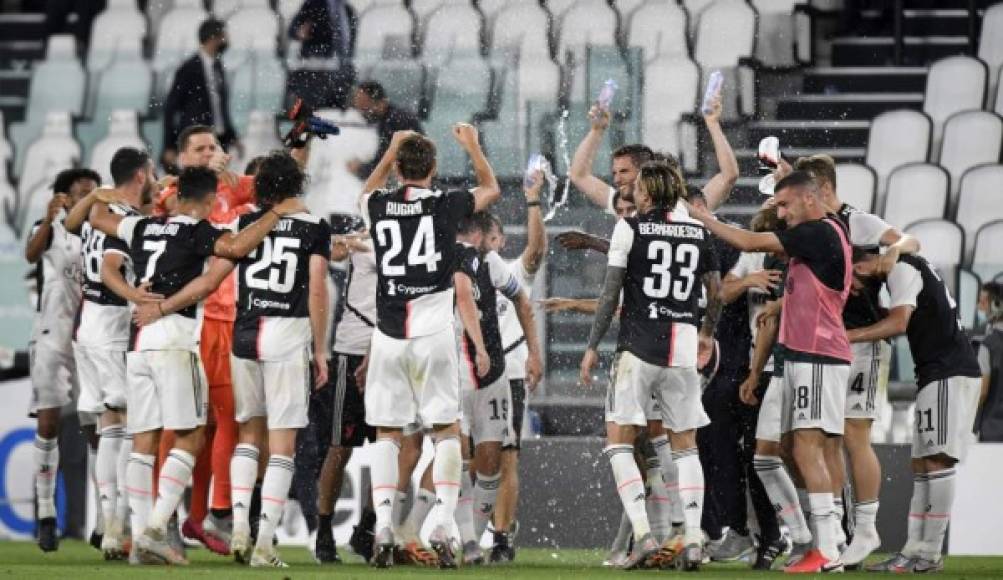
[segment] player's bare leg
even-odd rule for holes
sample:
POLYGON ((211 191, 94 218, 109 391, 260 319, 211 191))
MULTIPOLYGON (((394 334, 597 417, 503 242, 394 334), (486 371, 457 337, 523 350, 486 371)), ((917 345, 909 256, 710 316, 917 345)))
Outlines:
POLYGON ((262 504, 258 533, 250 562, 251 567, 276 567, 283 568, 287 566, 279 557, 273 546, 273 539, 287 499, 294 471, 295 442, 298 429, 291 428, 268 429, 268 442, 269 458, 261 488, 261 498, 262 504))
POLYGON ((43 552, 57 551, 59 543, 58 532, 56 528, 55 485, 59 462, 58 433, 61 408, 37 409, 37 429, 34 445, 35 486, 38 523, 38 545, 43 552))
POLYGON ((634 539, 634 549, 622 566, 628 569, 637 567, 644 564, 658 552, 659 546, 652 535, 650 525, 645 507, 645 491, 643 477, 633 454, 638 427, 631 425, 619 425, 613 422, 607 422, 607 446, 604 453, 610 461, 617 490, 625 511, 632 524, 634 539))
POLYGON ((819 568, 825 570, 828 565, 833 565, 837 568, 841 568, 836 540, 832 491, 832 483, 825 458, 825 444, 826 434, 820 429, 799 429, 793 432, 793 455, 808 493, 812 519, 815 523, 818 551, 817 556, 811 552, 803 559, 788 568, 794 571, 804 567, 814 569, 819 568))
POLYGON ((268 440, 266 419, 262 417, 254 417, 238 425, 238 441, 230 465, 233 518, 233 534, 231 538, 231 550, 238 562, 244 563, 249 562, 251 547, 251 508, 255 487, 255 483, 259 475, 259 463, 262 455, 267 455, 267 450, 263 453, 264 446, 268 440))
POLYGON ((881 543, 876 527, 876 519, 881 479, 881 466, 871 444, 871 427, 874 422, 870 419, 846 419, 844 426, 844 443, 849 457, 854 488, 854 513, 856 525, 853 540, 843 554, 842 559, 847 566, 859 566, 881 543))

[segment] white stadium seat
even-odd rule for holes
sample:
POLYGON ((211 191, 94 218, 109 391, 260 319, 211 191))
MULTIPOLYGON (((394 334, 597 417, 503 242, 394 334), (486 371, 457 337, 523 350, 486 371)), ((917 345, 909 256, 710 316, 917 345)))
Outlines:
MULTIPOLYGON (((966 236, 965 263, 969 263, 974 253, 975 235, 983 225, 1003 216, 1003 165, 990 164, 972 168, 965 173, 962 178, 956 218, 955 221, 964 229, 966 236)), ((1003 248, 999 248, 1002 256, 1003 248)))
POLYGON ((794 56, 795 33, 794 20, 794 14, 795 0, 751 0, 752 5, 758 13, 758 22, 757 39, 755 55, 759 60, 769 66, 786 67, 795 65, 794 56))
POLYGON ((238 133, 242 133, 247 126, 249 115, 252 110, 271 111, 278 111, 282 109, 286 83, 286 69, 274 55, 265 53, 257 53, 234 72, 229 89, 229 97, 231 117, 238 133))
POLYGON ((888 180, 888 187, 883 214, 885 221, 901 230, 912 223, 929 219, 940 219, 944 217, 947 204, 949 185, 949 175, 941 166, 925 163, 912 163, 900 167, 894 170, 888 180))
POLYGON ((930 137, 932 129, 929 117, 917 111, 903 109, 886 112, 874 118, 869 131, 866 159, 866 165, 874 169, 877 175, 877 199, 880 208, 887 187, 888 177, 895 168, 913 162, 925 162, 929 154, 930 137))
MULTIPOLYGON (((1003 91, 997 89, 996 93, 995 104, 993 107, 993 111, 999 115, 1003 115, 1003 91)), ((997 78, 999 78, 999 71, 1003 69, 1003 65, 997 71, 997 78)))
POLYGON ((226 24, 227 37, 229 45, 229 51, 234 53, 243 52, 254 52, 274 54, 277 48, 280 24, 278 15, 266 6, 248 6, 246 2, 241 8, 227 19, 226 24))
POLYGON ((578 0, 545 0, 544 3, 547 9, 553 16, 557 20, 563 17, 573 6, 578 0))
POLYGON ((918 222, 907 227, 905 231, 917 238, 921 245, 920 254, 936 267, 945 270, 958 266, 961 262, 964 245, 964 232, 958 225, 950 221, 939 219, 932 219, 918 222))
POLYGON ((477 3, 479 9, 484 15, 488 22, 492 24, 495 17, 503 10, 519 5, 532 5, 542 9, 538 1, 534 0, 481 0, 477 3))
POLYGON ((995 163, 999 162, 1003 140, 1003 120, 996 114, 984 111, 966 111, 952 115, 945 124, 940 163, 951 174, 951 206, 956 205, 956 199, 961 183, 961 177, 969 168, 986 163, 995 163))
POLYGON ((687 20, 685 12, 679 5, 667 0, 658 0, 641 5, 631 16, 626 45, 632 47, 642 47, 645 61, 650 61, 660 56, 685 57, 689 54, 686 33, 687 20))
POLYGON ((972 270, 984 281, 994 280, 1003 270, 1003 220, 996 220, 982 226, 976 235, 972 265, 972 270))
POLYGON ((386 5, 382 4, 373 6, 359 16, 356 43, 356 53, 359 59, 371 62, 389 56, 396 58, 410 58, 412 37, 414 23, 411 14, 399 3, 386 5))
POLYGON ((717 0, 701 12, 692 58, 701 67, 702 79, 701 86, 705 86, 708 76, 715 70, 720 70, 725 76, 726 88, 722 94, 723 120, 735 120, 742 114, 754 114, 753 103, 748 92, 754 82, 754 76, 747 80, 740 80, 739 67, 740 58, 752 56, 755 44, 756 18, 754 10, 742 0, 717 0))
MULTIPOLYGON (((939 155, 939 146, 945 122, 952 114, 962 111, 982 109, 985 99, 987 69, 985 64, 977 59, 961 55, 944 58, 932 64, 928 74, 923 107, 923 111, 929 115, 933 123, 932 151, 935 156, 939 155)), ((939 157, 934 157, 932 161, 937 161, 939 157)))
MULTIPOLYGON (((282 148, 277 134, 275 114, 273 111, 262 111, 256 110, 249 113, 246 131, 243 136, 242 143, 244 147, 244 157, 236 163, 235 171, 242 172, 246 163, 257 156, 266 154, 273 150, 282 148)), ((313 146, 321 142, 320 140, 315 140, 311 147, 312 156, 313 146)))
POLYGON ((20 227, 30 224, 45 214, 48 199, 45 192, 49 191, 52 180, 58 171, 76 165, 80 158, 80 147, 72 135, 72 123, 70 113, 52 111, 46 117, 41 136, 30 145, 25 156, 25 161, 19 184, 19 194, 22 209, 19 221, 20 227))
POLYGON ((182 2, 178 0, 174 8, 164 15, 157 30, 153 60, 153 68, 157 76, 157 95, 166 94, 173 73, 183 60, 195 52, 198 48, 197 32, 200 25, 208 16, 200 2, 182 2))
POLYGON ((134 147, 140 149, 147 149, 146 145, 138 131, 136 110, 116 110, 111 113, 107 136, 95 145, 90 155, 88 166, 99 174, 102 179, 102 183, 111 184, 110 162, 116 151, 123 147, 134 147))
POLYGON ((481 38, 481 17, 472 6, 447 4, 432 14, 428 20, 424 29, 424 40, 422 44, 422 55, 424 62, 432 66, 437 66, 449 60, 454 54, 458 56, 474 56, 480 54, 481 38))
POLYGON ((516 52, 522 60, 530 59, 550 58, 549 32, 550 28, 548 16, 541 6, 534 2, 518 2, 499 10, 494 21, 489 46, 492 55, 499 56, 506 52, 516 52))
POLYGON ((836 180, 837 196, 844 202, 862 211, 870 213, 874 211, 874 204, 876 184, 876 175, 872 169, 864 165, 853 163, 842 163, 836 165, 836 180))
POLYGON ((100 71, 111 65, 118 55, 124 52, 131 55, 138 47, 141 51, 142 41, 147 32, 147 23, 145 15, 136 9, 135 3, 130 0, 126 3, 132 3, 131 8, 123 8, 110 5, 93 20, 86 64, 88 71, 100 71))
POLYGON ((997 94, 1000 75, 1000 68, 1003 64, 1003 3, 995 3, 986 10, 982 19, 982 28, 979 43, 978 58, 987 64, 989 76, 988 85, 988 93, 990 97, 997 94))
POLYGON ((665 151, 678 156, 681 148, 680 118, 685 114, 692 113, 697 105, 700 79, 700 73, 696 64, 686 57, 675 57, 666 55, 649 62, 645 67, 645 82, 643 87, 642 110, 646 112, 642 118, 642 141, 657 151, 665 151))
POLYGON ((613 47, 617 42, 616 35, 617 15, 604 0, 584 0, 576 3, 565 12, 560 22, 558 41, 557 60, 563 65, 571 65, 571 93, 573 102, 582 99, 586 89, 587 51, 590 46, 613 47))
POLYGON ((636 11, 646 4, 668 3, 669 0, 613 0, 614 9, 621 17, 622 21, 629 20, 636 11))
POLYGON ((697 31, 701 17, 706 9, 717 0, 682 0, 682 4, 689 14, 690 34, 692 36, 697 33, 697 31))

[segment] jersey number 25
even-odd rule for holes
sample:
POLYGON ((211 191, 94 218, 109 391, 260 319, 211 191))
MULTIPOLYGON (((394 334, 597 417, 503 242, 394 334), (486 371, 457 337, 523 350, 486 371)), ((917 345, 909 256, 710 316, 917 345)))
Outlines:
POLYGON ((261 245, 249 256, 256 261, 247 267, 245 274, 246 283, 249 288, 260 290, 266 290, 278 293, 287 293, 291 291, 295 283, 295 276, 298 260, 295 250, 300 248, 300 239, 283 237, 273 240, 266 236, 261 245))

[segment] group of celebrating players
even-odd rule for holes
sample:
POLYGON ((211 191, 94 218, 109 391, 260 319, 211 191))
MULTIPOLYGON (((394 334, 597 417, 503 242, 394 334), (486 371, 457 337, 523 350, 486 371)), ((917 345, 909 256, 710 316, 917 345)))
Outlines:
MULTIPOLYGON (((48 213, 34 228, 25 254, 40 263, 39 314, 32 341, 33 410, 38 418, 35 458, 39 545, 45 552, 57 549, 54 498, 59 413, 79 383, 77 406, 95 449, 94 476, 99 497, 98 545, 106 558, 141 564, 186 564, 176 514, 187 487, 193 488, 181 534, 251 566, 285 567, 273 541, 295 472, 296 433, 307 425, 311 391, 324 388, 330 397, 331 444, 319 477, 317 560, 339 561, 330 523, 351 450, 370 440, 371 500, 352 546, 378 568, 404 562, 445 568, 512 559, 521 422, 527 394, 541 379, 541 348, 529 294, 548 247, 539 201, 544 176, 534 173, 526 181, 527 246, 517 258, 505 262, 503 223, 488 211, 502 194, 473 126, 459 123, 452 134, 471 159, 477 185, 469 190, 436 190, 436 143, 414 132, 398 132, 363 187, 355 231, 338 234, 301 204, 307 147, 255 159, 244 177, 231 173, 211 127, 191 126, 178 137, 180 174, 158 181, 147 152, 121 148, 110 162, 114 188, 99 187, 96 173, 71 169, 60 175, 48 213), (348 260, 350 275, 332 345, 329 262, 348 260), (418 487, 410 485, 427 435, 435 454, 418 487), (485 556, 478 543, 490 522, 495 532, 495 547, 485 556)), ((628 569, 675 566, 696 570, 707 558, 702 519, 705 483, 696 431, 710 422, 702 401, 702 383, 720 355, 715 335, 725 304, 747 294, 753 346, 740 398, 758 409, 751 488, 761 535, 755 567, 769 569, 785 549, 778 523, 786 524, 794 545, 784 570, 811 574, 859 566, 881 544, 875 527, 881 467, 869 443, 881 374, 887 367, 887 337, 907 333, 919 381, 913 449, 914 487, 907 544, 899 554, 869 569, 900 572, 938 571, 953 493, 955 463, 962 459, 979 395, 979 365, 957 321, 956 305, 913 239, 877 218, 839 202, 833 160, 822 155, 778 164, 776 188, 747 231, 717 220, 711 212, 727 199, 738 169, 719 123, 719 99, 705 118, 721 170, 702 190, 688 187, 676 160, 637 144, 613 152, 613 188, 590 173, 610 115, 596 106, 590 113, 592 128, 576 153, 570 173, 576 187, 618 219, 609 242, 577 231, 558 236, 565 248, 593 248, 608 254, 605 283, 596 301, 547 299, 547 310, 570 308, 596 313, 581 365, 581 382, 592 382, 601 340, 618 315, 619 334, 605 402, 606 449, 625 514, 609 564, 628 569), (855 532, 849 542, 843 528, 844 449, 850 458, 855 532), (892 297, 884 309, 878 299, 883 283, 892 297)))

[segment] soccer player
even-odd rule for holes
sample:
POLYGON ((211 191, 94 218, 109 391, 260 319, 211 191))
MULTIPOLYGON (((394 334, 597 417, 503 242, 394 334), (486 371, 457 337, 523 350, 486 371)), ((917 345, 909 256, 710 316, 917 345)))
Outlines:
MULTIPOLYGON (((491 562, 513 561, 515 556, 515 550, 512 543, 519 492, 518 460, 521 441, 521 434, 527 399, 526 387, 534 388, 535 384, 526 385, 529 351, 515 306, 503 293, 497 292, 498 312, 506 361, 505 373, 511 387, 513 440, 511 444, 503 447, 499 491, 493 518, 494 542, 489 558, 491 562)), ((526 247, 518 257, 507 262, 509 271, 530 297, 535 278, 544 261, 547 250, 547 241, 539 197, 543 181, 542 176, 536 175, 530 187, 524 189, 527 208, 527 220, 526 247)), ((485 242, 491 251, 502 252, 507 242, 501 222, 493 218, 493 226, 486 236, 485 242)))
POLYGON ((37 417, 37 429, 34 446, 35 485, 38 525, 38 545, 45 552, 58 550, 54 493, 59 462, 58 435, 61 408, 71 402, 76 373, 72 347, 72 330, 81 299, 81 239, 67 231, 63 223, 67 211, 100 184, 100 176, 90 169, 70 169, 59 172, 53 184, 53 196, 48 205, 45 217, 34 224, 24 253, 29 264, 35 264, 38 297, 37 312, 30 340, 32 393, 30 413, 37 417))
POLYGON ((373 505, 377 515, 374 563, 381 568, 392 564, 394 542, 392 516, 398 485, 398 456, 403 428, 417 419, 432 430, 435 452, 432 475, 439 509, 430 541, 442 567, 455 567, 449 532, 459 493, 461 462, 459 427, 458 359, 453 326, 453 276, 456 259, 456 227, 460 221, 489 206, 501 195, 498 184, 478 141, 475 127, 461 122, 453 127, 453 136, 472 160, 478 186, 471 191, 444 192, 430 188, 436 167, 435 143, 414 133, 399 132, 365 184, 360 202, 361 210, 374 239, 377 264, 377 301, 378 323, 372 339, 365 395, 366 422, 377 428, 378 437, 372 452, 373 505), (397 173, 401 186, 394 190, 383 189, 392 169, 397 173))
POLYGON ((100 431, 95 469, 105 526, 102 548, 106 559, 126 558, 128 541, 125 535, 129 508, 125 474, 133 442, 126 432, 127 389, 126 384, 126 354, 129 338, 129 310, 127 301, 108 289, 102 281, 102 272, 106 266, 126 273, 129 269, 128 248, 123 242, 93 227, 88 220, 96 216, 94 205, 100 200, 113 201, 110 205, 101 204, 101 212, 110 212, 120 216, 139 216, 141 204, 152 197, 156 187, 152 161, 146 151, 124 146, 113 155, 110 166, 115 190, 97 188, 74 206, 63 223, 69 232, 81 230, 84 279, 82 301, 74 334, 74 353, 80 387, 78 412, 98 414, 100 431))
POLYGON ((366 423, 363 396, 364 382, 357 379, 364 376, 369 345, 377 320, 376 297, 376 279, 377 267, 372 240, 363 228, 360 232, 336 237, 332 249, 332 261, 351 260, 344 302, 345 309, 335 335, 331 358, 328 363, 331 372, 328 385, 330 391, 332 412, 331 438, 318 483, 318 504, 319 524, 315 552, 316 559, 321 563, 340 562, 332 532, 334 507, 341 492, 345 468, 352 455, 354 448, 361 447, 365 441, 374 442, 376 430, 366 423))
POLYGON ((801 559, 785 568, 789 572, 812 573, 843 570, 837 546, 837 522, 834 515, 833 486, 823 455, 826 436, 842 434, 845 398, 851 351, 842 320, 842 314, 850 288, 853 273, 848 236, 840 222, 827 214, 812 173, 795 171, 775 184, 777 215, 787 223, 787 229, 776 232, 751 232, 723 224, 699 207, 691 207, 691 213, 716 235, 743 251, 783 252, 789 256, 779 339, 784 348, 784 408, 789 411, 784 419, 783 432, 793 431, 792 446, 795 461, 805 481, 813 520, 818 533, 818 549, 812 549, 801 559))
MULTIPOLYGON (((876 527, 881 476, 881 467, 871 444, 871 428, 880 411, 877 399, 879 384, 887 378, 891 350, 886 341, 879 341, 853 343, 853 355, 847 387, 843 438, 831 437, 826 441, 827 462, 833 481, 837 520, 842 522, 844 512, 842 494, 846 472, 843 451, 844 444, 849 457, 854 486, 854 520, 856 525, 852 542, 843 552, 841 559, 846 566, 856 567, 881 544, 876 527)), ((842 202, 837 195, 835 162, 827 154, 800 158, 795 164, 795 168, 811 173, 815 178, 823 205, 843 223, 852 248, 878 255, 882 247, 887 248, 879 261, 887 272, 900 255, 916 253, 920 249, 918 241, 877 217, 842 202)), ((848 297, 843 316, 845 329, 850 330, 874 324, 880 319, 881 308, 878 297, 882 282, 877 279, 869 279, 848 297)), ((839 526, 839 544, 846 543, 839 526)))
POLYGON ((890 295, 888 315, 874 324, 847 331, 853 343, 875 341, 906 334, 915 365, 918 389, 912 447, 913 491, 908 518, 908 539, 901 551, 887 560, 869 567, 868 571, 912 572, 919 573, 939 572, 943 569, 942 550, 954 498, 955 465, 964 459, 975 421, 981 387, 981 373, 977 358, 959 321, 957 305, 940 276, 922 256, 902 255, 886 275, 878 255, 860 252, 856 257, 854 268, 856 275, 865 278, 884 278, 890 295))
POLYGON ((684 505, 685 545, 681 558, 688 569, 696 569, 702 561, 702 533, 700 529, 704 481, 696 447, 695 430, 708 422, 700 397, 701 382, 697 369, 698 354, 708 356, 721 307, 718 297, 719 274, 706 229, 688 216, 684 206, 685 186, 678 173, 662 162, 642 165, 634 192, 638 215, 618 221, 611 241, 606 279, 580 372, 582 383, 591 384, 591 372, 598 359, 597 348, 610 323, 623 295, 616 360, 606 401, 607 445, 604 453, 610 460, 619 495, 633 527, 634 550, 622 566, 629 569, 642 565, 660 549, 652 536, 645 508, 645 488, 632 452, 638 429, 648 425, 648 401, 654 396, 661 411, 663 424, 670 434, 674 461, 679 473, 680 496, 684 505), (698 332, 698 281, 706 287, 709 300, 705 318, 698 332))

